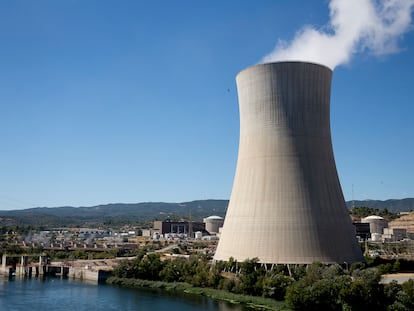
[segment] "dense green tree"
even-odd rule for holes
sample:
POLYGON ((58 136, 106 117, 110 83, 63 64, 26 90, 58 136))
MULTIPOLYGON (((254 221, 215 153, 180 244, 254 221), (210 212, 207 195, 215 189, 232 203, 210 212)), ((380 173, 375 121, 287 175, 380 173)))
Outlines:
POLYGON ((240 273, 239 277, 240 281, 240 289, 243 294, 252 295, 260 295, 262 294, 264 270, 261 266, 258 265, 258 258, 254 258, 252 259, 247 259, 240 264, 240 273))
POLYGON ((184 269, 180 269, 180 263, 182 263, 182 260, 174 259, 176 260, 170 260, 166 262, 163 268, 160 272, 159 274, 161 279, 162 280, 166 282, 176 282, 183 281, 182 276, 183 278, 182 271, 184 269))
POLYGON ((141 279, 152 280, 160 280, 160 271, 162 271, 164 264, 161 260, 159 254, 151 253, 153 254, 148 254, 144 257, 142 259, 139 263, 137 269, 137 277, 141 279))
POLYGON ((394 280, 384 287, 384 304, 388 306, 389 306, 387 310, 394 310, 396 307, 395 303, 397 298, 399 294, 402 290, 402 286, 396 281, 394 280), (395 307, 391 307, 393 304, 394 306, 395 307))
POLYGON ((351 273, 351 274, 356 270, 360 270, 365 268, 366 266, 366 264, 362 262, 355 262, 351 264, 349 268, 349 273, 351 273))
POLYGON ((14 244, 6 244, 6 246, 4 252, 8 254, 16 255, 18 254, 22 254, 26 252, 25 249, 24 249, 18 245, 14 244))
POLYGON ((210 269, 209 282, 209 286, 214 288, 218 288, 221 281, 224 278, 221 273, 222 273, 224 266, 222 263, 218 263, 211 265, 209 264, 210 269))
POLYGON ((399 258, 398 260, 397 258, 393 264, 392 269, 393 274, 394 273, 398 273, 400 271, 401 265, 399 258))
POLYGON ((409 280, 403 283, 402 286, 402 291, 399 292, 397 296, 396 303, 404 306, 405 310, 414 310, 414 281, 413 279, 409 279, 409 280))
POLYGON ((290 267, 289 271, 283 267, 267 271, 259 263, 257 258, 246 260, 240 263, 234 260, 230 262, 212 264, 205 255, 194 255, 187 258, 177 258, 165 261, 161 261, 160 255, 141 253, 136 259, 122 262, 114 270, 114 276, 129 278, 137 278, 170 282, 186 282, 198 287, 209 287, 221 289, 236 293, 269 297, 280 300, 284 298, 288 306, 293 310, 342 310, 346 311, 371 310, 414 310, 414 281, 410 280, 402 285, 393 282, 385 286, 380 283, 381 271, 394 269, 395 263, 389 265, 380 263, 380 268, 367 268, 363 265, 352 265, 350 271, 344 269, 338 265, 327 265, 319 263, 290 267))
POLYGON ((129 261, 127 260, 122 260, 124 261, 120 261, 113 271, 113 275, 116 277, 123 278, 133 278, 134 276, 133 267, 129 261))
POLYGON ((380 284, 381 275, 375 267, 363 270, 356 270, 353 275, 353 280, 349 287, 342 288, 340 292, 340 297, 343 302, 353 310, 366 310, 372 308, 376 310, 384 310, 385 305, 383 291, 383 285, 380 284))
POLYGON ((219 283, 217 288, 221 290, 224 290, 235 293, 238 285, 236 279, 230 278, 222 278, 219 283))
POLYGON ((262 284, 263 288, 262 289, 262 295, 265 297, 273 298, 277 300, 283 300, 285 296, 287 288, 294 282, 292 278, 281 273, 277 274, 270 273, 270 274, 264 277, 262 284))
POLYGON ((338 265, 326 266, 320 263, 313 263, 307 267, 305 275, 287 288, 285 298, 288 305, 294 310, 342 310, 342 302, 339 298, 340 291, 351 284, 352 280, 348 275, 344 275, 342 268, 338 265))
POLYGON ((293 280, 298 280, 305 276, 306 275, 306 271, 307 269, 306 265, 296 265, 294 266, 289 268, 290 272, 289 271, 290 275, 295 279, 293 280))
POLYGON ((366 207, 367 206, 363 206, 359 207, 354 207, 350 209, 350 214, 355 217, 358 218, 363 218, 371 215, 375 215, 380 216, 384 218, 388 221, 394 220, 395 219, 399 217, 398 213, 395 213, 391 212, 386 208, 381 209, 366 207))

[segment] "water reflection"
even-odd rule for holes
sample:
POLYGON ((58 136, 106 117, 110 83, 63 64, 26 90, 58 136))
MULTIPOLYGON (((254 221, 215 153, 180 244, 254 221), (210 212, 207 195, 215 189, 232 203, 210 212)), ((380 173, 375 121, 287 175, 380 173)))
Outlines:
POLYGON ((232 304, 224 302, 218 302, 218 310, 223 311, 243 311, 252 310, 251 308, 247 308, 246 306, 232 304))

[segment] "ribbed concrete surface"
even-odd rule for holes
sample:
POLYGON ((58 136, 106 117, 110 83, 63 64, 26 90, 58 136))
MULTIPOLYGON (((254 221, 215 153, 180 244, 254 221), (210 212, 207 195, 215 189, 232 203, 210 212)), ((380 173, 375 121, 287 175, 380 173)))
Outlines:
POLYGON ((330 88, 332 72, 326 67, 310 63, 296 62, 281 62, 253 66, 241 71, 236 78, 239 98, 240 116, 240 137, 238 161, 233 188, 222 233, 214 259, 219 260, 228 260, 231 256, 239 261, 249 258, 259 257, 260 262, 288 264, 320 262, 331 263, 355 262, 363 258, 355 237, 354 231, 346 208, 335 165, 332 148, 330 132, 330 88))

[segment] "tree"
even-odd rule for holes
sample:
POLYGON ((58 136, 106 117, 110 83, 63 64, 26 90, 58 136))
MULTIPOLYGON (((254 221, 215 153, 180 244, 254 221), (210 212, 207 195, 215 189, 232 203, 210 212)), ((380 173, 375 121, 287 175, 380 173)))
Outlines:
POLYGON ((340 291, 351 283, 351 279, 349 276, 343 275, 336 276, 332 278, 324 278, 314 279, 314 276, 312 272, 310 276, 306 276, 298 281, 297 281, 287 288, 285 298, 287 304, 294 310, 304 310, 308 311, 317 310, 342 310, 342 301, 338 299, 340 291))
POLYGON ((401 308, 401 310, 414 310, 414 281, 413 279, 409 279, 409 280, 403 283, 402 286, 402 291, 399 292, 397 296, 395 305, 399 305, 401 308))
POLYGON ((5 247, 5 251, 7 254, 18 255, 16 254, 21 254, 25 253, 25 250, 21 247, 19 245, 13 244, 7 244, 6 249, 5 247))
POLYGON ((164 265, 160 258, 160 254, 151 253, 153 254, 148 254, 143 258, 142 259, 138 265, 137 270, 137 277, 141 279, 152 280, 160 280, 160 273, 163 269, 164 265))
POLYGON ((161 270, 159 275, 161 280, 167 282, 177 282, 182 280, 182 273, 180 268, 179 270, 178 259, 176 259, 174 260, 167 261, 162 270, 161 270))
POLYGON ((247 259, 240 263, 240 275, 239 277, 240 281, 241 293, 249 295, 261 295, 263 286, 262 284, 264 272, 264 269, 258 265, 259 258, 254 258, 252 259, 247 259))
POLYGON ((294 310, 342 310, 343 302, 340 298, 341 291, 350 287, 352 280, 350 276, 346 274, 342 268, 338 265, 325 265, 321 263, 314 263, 306 267, 305 272, 302 269, 298 275, 302 275, 298 280, 287 287, 285 298, 287 304, 294 310))
POLYGON ((390 307, 387 308, 393 310, 398 310, 397 306, 395 303, 399 294, 402 290, 402 286, 396 281, 394 280, 384 287, 384 300, 386 305, 390 307))
POLYGON ((369 309, 384 310, 385 306, 383 291, 383 286, 379 282, 381 278, 381 275, 375 267, 363 270, 356 270, 353 276, 353 282, 347 287, 342 288, 339 294, 342 301, 353 310, 365 310, 369 309))
POLYGON ((262 284, 263 288, 262 289, 262 295, 265 297, 273 298, 277 300, 284 300, 287 288, 295 281, 292 278, 281 273, 275 274, 271 273, 264 277, 262 284))

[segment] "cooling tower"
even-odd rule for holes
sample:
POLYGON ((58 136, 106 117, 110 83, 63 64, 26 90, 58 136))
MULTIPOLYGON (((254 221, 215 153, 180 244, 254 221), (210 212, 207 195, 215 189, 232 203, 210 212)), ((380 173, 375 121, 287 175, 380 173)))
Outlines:
POLYGON ((214 259, 226 261, 231 257, 239 261, 257 257, 261 263, 282 264, 307 264, 317 261, 325 263, 348 263, 364 260, 356 239, 354 230, 345 204, 334 161, 330 130, 330 89, 332 72, 329 68, 316 64, 300 62, 279 62, 252 66, 240 72, 236 78, 240 112, 240 135, 238 159, 232 192, 222 232, 214 259))

